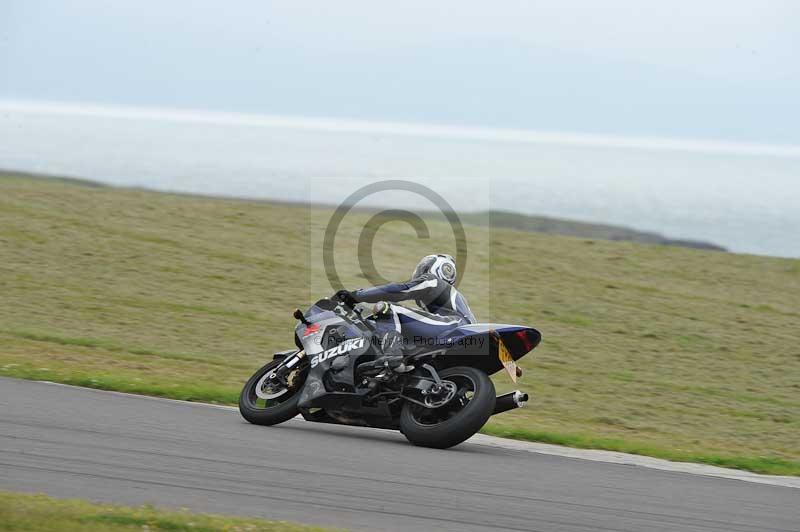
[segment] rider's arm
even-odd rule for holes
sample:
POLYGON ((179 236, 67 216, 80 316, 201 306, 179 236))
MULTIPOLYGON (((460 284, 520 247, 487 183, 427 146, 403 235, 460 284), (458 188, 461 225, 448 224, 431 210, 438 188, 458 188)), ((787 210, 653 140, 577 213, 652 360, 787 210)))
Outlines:
POLYGON ((433 276, 424 276, 417 279, 401 283, 393 283, 371 288, 357 290, 352 293, 353 298, 358 302, 372 303, 380 301, 397 302, 409 300, 416 300, 425 302, 434 300, 442 291, 446 289, 442 281, 433 276))

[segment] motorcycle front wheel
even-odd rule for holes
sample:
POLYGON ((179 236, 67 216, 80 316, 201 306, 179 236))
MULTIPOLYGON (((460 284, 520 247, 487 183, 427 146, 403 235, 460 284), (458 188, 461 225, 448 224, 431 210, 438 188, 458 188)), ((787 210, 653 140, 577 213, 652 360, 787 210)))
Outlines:
POLYGON ((420 446, 444 449, 454 446, 466 440, 482 428, 494 410, 496 397, 493 383, 483 371, 466 366, 443 369, 439 374, 443 382, 455 383, 456 391, 455 396, 445 404, 437 408, 428 408, 409 402, 404 403, 399 422, 401 431, 411 443, 420 446))
POLYGON ((260 368, 246 383, 241 392, 239 402, 239 410, 243 418, 251 423, 259 425, 275 425, 287 421, 300 413, 298 403, 303 385, 308 372, 308 368, 298 368, 287 376, 286 383, 270 381, 268 375, 280 364, 280 360, 275 360, 260 368))

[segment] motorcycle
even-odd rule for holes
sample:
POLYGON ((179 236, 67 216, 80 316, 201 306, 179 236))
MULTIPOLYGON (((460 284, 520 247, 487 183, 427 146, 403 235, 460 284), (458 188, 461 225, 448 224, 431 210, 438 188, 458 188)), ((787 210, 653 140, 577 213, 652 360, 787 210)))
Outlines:
POLYGON ((248 422, 259 425, 276 425, 300 415, 308 421, 399 430, 412 444, 435 448, 448 448, 463 442, 481 429, 490 416, 523 406, 529 395, 518 390, 497 397, 489 376, 505 368, 515 384, 522 372, 515 362, 540 344, 541 334, 534 328, 504 324, 464 324, 459 320, 440 319, 400 305, 384 303, 376 305, 376 311, 366 316, 362 305, 350 306, 334 297, 320 299, 305 312, 296 309, 294 316, 298 321, 294 336, 296 348, 274 354, 273 360, 255 372, 242 389, 239 404, 240 413, 248 422))

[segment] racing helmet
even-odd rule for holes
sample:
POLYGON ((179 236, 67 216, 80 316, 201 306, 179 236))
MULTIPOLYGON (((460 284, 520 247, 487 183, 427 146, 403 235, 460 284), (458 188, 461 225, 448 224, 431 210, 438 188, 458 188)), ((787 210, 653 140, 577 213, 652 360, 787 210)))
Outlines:
POLYGON ((456 264, 452 256, 444 254, 427 255, 422 258, 416 267, 412 275, 412 280, 429 273, 433 274, 438 278, 452 285, 455 281, 457 276, 456 264))

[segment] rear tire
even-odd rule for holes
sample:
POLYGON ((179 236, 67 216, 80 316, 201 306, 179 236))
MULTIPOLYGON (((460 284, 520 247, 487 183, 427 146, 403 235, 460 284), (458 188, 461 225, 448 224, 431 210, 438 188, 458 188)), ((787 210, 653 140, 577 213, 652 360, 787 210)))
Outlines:
MULTIPOLYGON (((424 422, 419 418, 434 409, 427 409, 409 402, 404 404, 400 417, 400 430, 413 445, 444 449, 454 446, 468 439, 482 428, 494 410, 496 397, 493 383, 483 371, 471 367, 461 366, 446 369, 438 373, 442 380, 451 380, 457 383, 472 383, 472 397, 466 405, 450 417, 439 422, 424 422)), ((447 409, 447 404, 440 408, 447 409)))
POLYGON ((239 411, 244 419, 253 424, 260 425, 275 425, 287 421, 300 413, 298 405, 302 383, 294 390, 289 391, 290 395, 273 406, 263 407, 257 407, 256 400, 255 387, 263 376, 280 364, 280 360, 274 360, 261 368, 250 378, 243 388, 239 400, 239 411))

